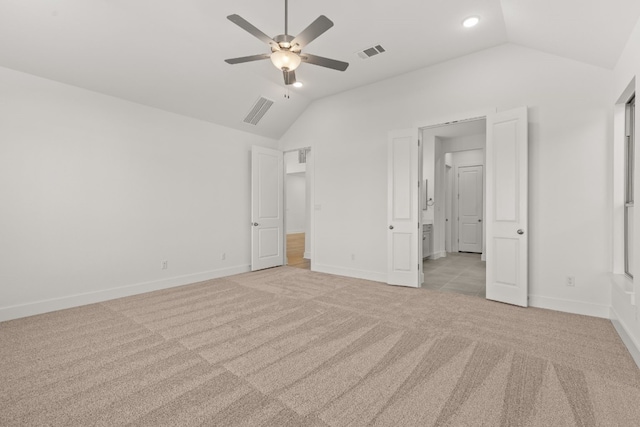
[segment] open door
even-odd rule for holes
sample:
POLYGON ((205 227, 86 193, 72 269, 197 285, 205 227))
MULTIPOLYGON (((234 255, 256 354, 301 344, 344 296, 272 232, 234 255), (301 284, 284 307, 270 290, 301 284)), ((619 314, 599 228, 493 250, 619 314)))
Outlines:
POLYGON ((486 295, 487 299, 527 307, 528 303, 528 148, 527 111, 526 106, 516 109, 488 115, 487 120, 486 165, 486 232, 487 238, 486 247, 487 255, 486 278, 487 282, 486 295))
POLYGON ((421 207, 420 203, 419 148, 417 129, 390 132, 388 142, 388 210, 387 239, 388 252, 387 261, 387 283, 393 285, 401 285, 415 287, 419 287, 421 283, 420 279, 422 258, 421 254, 422 234, 420 217, 421 207))
POLYGON ((251 270, 253 271, 284 265, 284 226, 283 179, 284 175, 283 164, 283 152, 258 146, 252 146, 251 209, 252 213, 251 254, 251 270))

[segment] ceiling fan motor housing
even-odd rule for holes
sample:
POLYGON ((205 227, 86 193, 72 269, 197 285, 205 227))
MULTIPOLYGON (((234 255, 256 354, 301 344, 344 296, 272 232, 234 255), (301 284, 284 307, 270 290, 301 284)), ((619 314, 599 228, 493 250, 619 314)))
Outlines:
MULTIPOLYGON (((293 41, 295 37, 286 34, 282 34, 274 37, 273 40, 277 43, 280 48, 285 49, 289 49, 293 51, 300 51, 299 46, 295 45, 296 49, 291 45, 291 41, 293 41)), ((273 51, 276 48, 272 48, 273 51)))

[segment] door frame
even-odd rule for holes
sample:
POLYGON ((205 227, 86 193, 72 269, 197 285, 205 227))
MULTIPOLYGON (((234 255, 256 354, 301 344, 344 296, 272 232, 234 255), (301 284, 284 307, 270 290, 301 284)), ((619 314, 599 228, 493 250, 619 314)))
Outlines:
MULTIPOLYGON (((305 250, 304 255, 308 255, 310 262, 310 271, 315 271, 314 266, 314 244, 315 240, 314 235, 314 219, 315 215, 314 202, 314 161, 315 157, 311 145, 304 147, 292 148, 283 151, 283 161, 286 154, 292 152, 296 152, 303 149, 307 150, 307 157, 305 173, 305 209, 306 223, 308 220, 308 229, 305 225, 305 250), (307 237, 309 240, 309 251, 307 251, 307 237), (307 230, 309 235, 307 236, 307 230)), ((286 225, 287 221, 286 206, 286 161, 283 168, 284 196, 284 247, 285 265, 288 265, 287 250, 286 243, 287 229, 286 225)))
MULTIPOLYGON (((454 170, 453 166, 445 164, 445 181, 444 185, 445 205, 445 252, 453 252, 452 242, 453 242, 452 232, 453 204, 453 188, 454 180, 453 176, 454 170)), ((438 182, 433 182, 435 186, 438 182)))
MULTIPOLYGON (((422 132, 424 129, 437 127, 465 122, 480 120, 487 120, 488 116, 497 112, 497 108, 488 108, 486 109, 473 111, 445 116, 429 120, 415 122, 413 127, 417 129, 418 134, 422 139, 422 132)), ((457 229, 454 233, 454 228, 452 224, 450 229, 451 243, 451 248, 453 252, 458 252, 457 237, 457 229)), ((485 185, 486 177, 486 160, 483 175, 483 212, 485 209, 486 189, 485 185)), ((481 257, 482 261, 486 261, 485 247, 486 235, 484 234, 485 226, 483 223, 483 250, 481 257)), ((452 188, 457 191, 457 179, 452 177, 453 183, 452 188)), ((421 166, 418 171, 421 182, 423 182, 423 171, 421 166)), ((434 234, 437 235, 436 228, 434 223, 434 234)), ((452 167, 453 172, 457 174, 457 170, 452 167)), ((452 215, 457 214, 452 208, 452 215)), ((422 150, 419 155, 422 157, 422 150)), ((422 220, 421 214, 419 219, 422 220)))

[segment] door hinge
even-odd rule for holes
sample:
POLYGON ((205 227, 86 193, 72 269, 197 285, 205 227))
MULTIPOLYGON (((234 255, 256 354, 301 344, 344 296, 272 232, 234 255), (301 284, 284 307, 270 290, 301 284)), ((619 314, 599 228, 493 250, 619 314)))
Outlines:
POLYGON ((420 145, 420 140, 417 141, 418 145, 419 147, 420 145))

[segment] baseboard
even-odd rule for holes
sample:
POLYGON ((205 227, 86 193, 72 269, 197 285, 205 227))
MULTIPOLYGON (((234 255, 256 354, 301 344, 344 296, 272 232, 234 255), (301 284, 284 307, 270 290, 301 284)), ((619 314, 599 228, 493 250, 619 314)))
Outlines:
POLYGON ((355 269, 351 269, 342 267, 331 266, 314 263, 314 271, 331 274, 362 279, 386 283, 387 278, 385 273, 379 273, 368 271, 355 269))
POLYGON ((310 261, 311 257, 311 252, 309 252, 305 251, 303 254, 303 258, 305 259, 309 259, 310 261))
POLYGON ((438 251, 440 252, 435 252, 430 255, 430 259, 435 260, 442 258, 447 256, 447 255, 446 251, 438 251))
POLYGON ((287 230, 287 235, 292 234, 298 234, 305 233, 305 230, 303 229, 301 230, 287 230))
POLYGON ((615 310, 611 308, 610 318, 612 323, 618 334, 628 350, 636 364, 640 369, 640 344, 628 332, 628 326, 624 322, 618 315, 615 310))
POLYGON ((529 295, 529 306, 534 307, 554 310, 564 312, 608 319, 610 318, 610 306, 563 299, 546 297, 533 295, 529 295))
POLYGON ((170 288, 189 284, 242 273, 250 271, 250 265, 241 265, 239 266, 180 276, 150 282, 146 282, 92 292, 78 294, 12 306, 0 308, 0 322, 54 311, 91 304, 148 292, 170 288))

